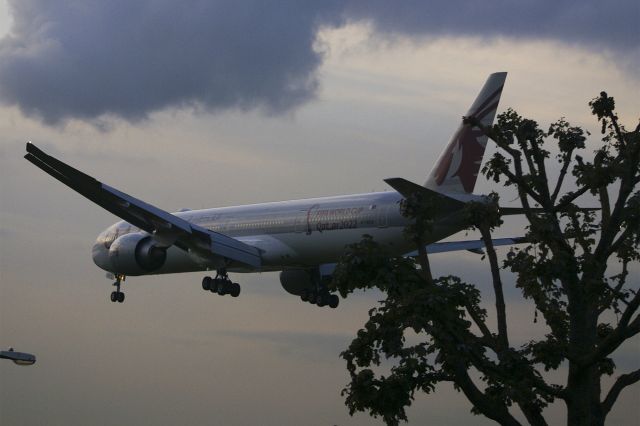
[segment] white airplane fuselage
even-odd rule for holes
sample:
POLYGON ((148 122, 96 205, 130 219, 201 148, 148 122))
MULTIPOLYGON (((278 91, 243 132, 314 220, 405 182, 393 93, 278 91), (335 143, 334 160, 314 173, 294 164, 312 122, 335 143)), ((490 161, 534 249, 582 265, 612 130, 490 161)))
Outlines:
MULTIPOLYGON (((377 243, 385 245, 392 255, 402 255, 415 249, 415 245, 404 236, 404 229, 409 221, 400 213, 400 203, 404 197, 395 191, 326 197, 177 212, 173 214, 185 220, 213 231, 224 234, 262 250, 262 265, 258 268, 233 263, 226 269, 236 272, 255 272, 310 267, 337 262, 347 245, 360 242, 364 235, 371 235, 377 243)), ((121 220, 108 228, 99 235, 93 247, 92 256, 97 266, 109 272, 118 273, 111 261, 109 250, 113 241, 125 234, 145 232, 121 220)), ((177 247, 169 247, 163 266, 149 273, 158 274, 199 271, 216 268, 205 260, 200 261, 177 247)), ((439 240, 460 231, 467 226, 453 216, 441 219, 427 238, 427 243, 439 240)), ((127 275, 143 275, 148 272, 141 271, 127 275)))

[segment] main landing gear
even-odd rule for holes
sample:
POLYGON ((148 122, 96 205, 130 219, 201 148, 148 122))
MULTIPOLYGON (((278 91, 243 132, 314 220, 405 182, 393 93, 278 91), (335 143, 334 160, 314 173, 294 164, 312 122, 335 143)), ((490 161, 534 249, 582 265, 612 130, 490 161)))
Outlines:
POLYGON ((311 286, 303 289, 300 295, 302 301, 317 305, 319 307, 329 306, 331 308, 336 308, 339 304, 339 299, 338 295, 329 293, 328 284, 332 278, 328 277, 323 277, 316 271, 310 272, 311 280, 311 286))
POLYGON ((336 294, 332 294, 327 290, 323 288, 317 289, 307 289, 303 290, 301 297, 302 301, 317 305, 319 307, 329 306, 331 308, 336 308, 339 304, 339 298, 336 294))
POLYGON ((111 292, 110 298, 111 302, 114 302, 123 303, 125 298, 125 294, 121 291, 120 286, 121 288, 121 282, 125 280, 125 275, 121 274, 116 274, 115 276, 116 280, 113 284, 113 286, 116 286, 116 291, 111 292))
POLYGON ((222 296, 228 294, 234 297, 238 297, 240 293, 240 285, 237 283, 233 283, 224 269, 222 269, 217 271, 216 277, 212 278, 206 275, 202 280, 202 286, 203 290, 212 292, 222 296))

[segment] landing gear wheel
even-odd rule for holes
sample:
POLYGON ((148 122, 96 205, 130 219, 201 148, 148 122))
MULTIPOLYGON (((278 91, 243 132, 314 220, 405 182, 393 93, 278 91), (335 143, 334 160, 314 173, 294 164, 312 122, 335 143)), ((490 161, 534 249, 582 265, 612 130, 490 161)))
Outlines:
POLYGON ((317 306, 322 307, 326 306, 328 303, 328 295, 326 294, 319 294, 316 302, 317 306))
POLYGON ((117 293, 114 291, 113 291, 110 296, 111 303, 112 302, 116 302, 118 299, 117 293))
POLYGON ((314 304, 316 304, 318 299, 318 295, 314 292, 313 291, 308 293, 307 302, 313 305, 314 304))
POLYGON ((224 296, 224 295, 229 293, 229 285, 226 281, 222 280, 218 280, 217 292, 220 296, 224 296))
POLYGON ((208 291, 210 291, 212 286, 213 279, 211 277, 207 276, 205 276, 202 280, 202 286, 203 290, 208 291))
POLYGON ((309 299, 309 294, 308 290, 304 289, 303 291, 302 289, 302 293, 300 297, 303 302, 307 302, 309 299))
POLYGON ((337 295, 333 294, 329 296, 329 299, 328 304, 330 308, 334 309, 338 307, 339 303, 339 298, 337 295))
POLYGON ((237 283, 230 283, 230 289, 229 294, 233 297, 238 297, 240 293, 240 285, 237 283))
POLYGON ((122 303, 124 302, 125 298, 125 294, 122 292, 120 292, 118 293, 117 302, 122 303))

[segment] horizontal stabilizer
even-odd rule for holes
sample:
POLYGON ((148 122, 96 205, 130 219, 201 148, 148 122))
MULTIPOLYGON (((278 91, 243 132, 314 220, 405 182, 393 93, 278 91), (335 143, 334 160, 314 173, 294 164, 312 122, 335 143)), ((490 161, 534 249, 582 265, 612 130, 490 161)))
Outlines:
POLYGON ((384 179, 384 181, 404 197, 407 198, 411 198, 415 196, 422 196, 428 199, 432 199, 441 208, 449 210, 457 210, 464 207, 464 203, 445 195, 429 189, 405 179, 396 177, 384 179))
POLYGON ((29 161, 53 177, 100 206, 133 225, 153 235, 154 239, 164 246, 175 245, 183 250, 192 251, 200 257, 212 259, 223 257, 256 267, 261 266, 261 255, 258 249, 223 234, 217 233, 187 221, 170 213, 142 201, 102 183, 47 154, 29 142, 26 146, 27 153, 24 158, 29 161))

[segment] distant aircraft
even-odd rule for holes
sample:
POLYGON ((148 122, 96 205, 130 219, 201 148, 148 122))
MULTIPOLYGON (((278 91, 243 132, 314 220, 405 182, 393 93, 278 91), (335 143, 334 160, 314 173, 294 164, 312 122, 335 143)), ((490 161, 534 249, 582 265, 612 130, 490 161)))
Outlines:
MULTIPOLYGON (((27 143, 25 158, 52 176, 123 220, 109 227, 97 237, 91 253, 95 264, 113 275, 116 290, 111 293, 111 302, 124 302, 121 285, 127 275, 131 276, 216 270, 216 277, 204 276, 201 288, 222 295, 239 296, 240 286, 229 279, 228 272, 280 271, 280 281, 286 291, 318 306, 338 307, 339 297, 327 291, 327 282, 346 245, 360 241, 365 233, 397 255, 407 255, 416 248, 402 233, 409 221, 400 212, 401 201, 415 193, 427 193, 439 204, 437 225, 426 239, 428 252, 463 250, 480 251, 484 246, 482 241, 437 242, 467 228, 461 213, 466 202, 486 200, 485 196, 472 195, 488 139, 480 131, 461 123, 423 185, 419 185, 401 178, 384 179, 394 191, 306 199, 169 213, 109 186, 46 154, 31 143, 27 143)), ((485 125, 492 125, 506 77, 505 71, 490 75, 466 115, 475 117, 485 125)), ((518 239, 494 239, 494 245, 517 244, 518 239)))

